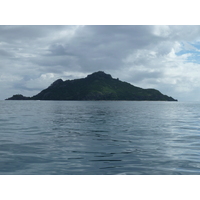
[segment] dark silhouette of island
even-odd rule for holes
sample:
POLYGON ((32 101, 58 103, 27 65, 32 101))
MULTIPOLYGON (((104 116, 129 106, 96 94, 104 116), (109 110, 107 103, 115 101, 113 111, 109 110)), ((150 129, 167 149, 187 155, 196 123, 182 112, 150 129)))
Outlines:
POLYGON ((85 78, 72 80, 68 80, 64 81, 61 79, 59 79, 54 82, 47 88, 43 90, 35 96, 29 97, 24 97, 22 94, 14 95, 10 98, 5 100, 121 100, 144 101, 178 101, 170 96, 164 95, 159 91, 155 89, 144 89, 134 86, 129 83, 121 81, 117 78, 117 79, 112 78, 112 76, 101 71, 90 74, 85 78))

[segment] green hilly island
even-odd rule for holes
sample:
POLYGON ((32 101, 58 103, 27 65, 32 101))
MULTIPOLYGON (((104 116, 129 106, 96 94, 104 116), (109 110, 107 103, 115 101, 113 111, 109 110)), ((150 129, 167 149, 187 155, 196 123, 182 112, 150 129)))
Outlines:
POLYGON ((62 79, 58 79, 47 88, 43 90, 35 96, 30 97, 26 97, 20 94, 14 95, 10 98, 5 100, 121 100, 144 101, 178 101, 170 96, 164 95, 156 89, 144 89, 134 86, 129 83, 121 81, 118 79, 112 78, 112 76, 101 71, 90 74, 85 78, 72 80, 68 80, 64 81, 62 79))

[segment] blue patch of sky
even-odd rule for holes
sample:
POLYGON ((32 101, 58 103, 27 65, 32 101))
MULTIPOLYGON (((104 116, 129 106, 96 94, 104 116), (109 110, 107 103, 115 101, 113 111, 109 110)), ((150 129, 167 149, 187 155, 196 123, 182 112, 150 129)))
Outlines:
POLYGON ((196 42, 189 43, 191 44, 191 45, 200 50, 200 41, 196 42))
POLYGON ((182 44, 182 50, 181 50, 178 52, 176 52, 176 55, 179 56, 186 54, 190 54, 191 55, 187 57, 186 61, 189 62, 196 63, 200 64, 200 42, 195 42, 189 43, 188 41, 187 45, 188 43, 188 46, 183 43, 182 44))

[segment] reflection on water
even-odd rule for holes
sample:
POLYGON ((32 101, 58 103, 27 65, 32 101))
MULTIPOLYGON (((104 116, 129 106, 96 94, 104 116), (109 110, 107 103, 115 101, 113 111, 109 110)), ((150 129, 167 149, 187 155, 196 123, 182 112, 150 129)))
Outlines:
POLYGON ((199 159, 200 149, 200 127, 199 123, 200 117, 200 104, 173 102, 142 102, 120 101, 34 101, 0 101, 0 174, 200 174, 200 163, 199 159))

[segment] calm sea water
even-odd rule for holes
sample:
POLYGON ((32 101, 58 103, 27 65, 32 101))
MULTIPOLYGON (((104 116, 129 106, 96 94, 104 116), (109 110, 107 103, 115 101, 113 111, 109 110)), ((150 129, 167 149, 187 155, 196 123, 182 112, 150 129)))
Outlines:
POLYGON ((91 174, 96 175, 100 174, 104 175, 111 174, 144 174, 148 175, 159 174, 200 174, 200 103, 158 102, 110 101, 0 101, 0 174, 35 174, 42 175, 47 174, 51 175, 55 174, 64 175, 87 175, 91 174))

